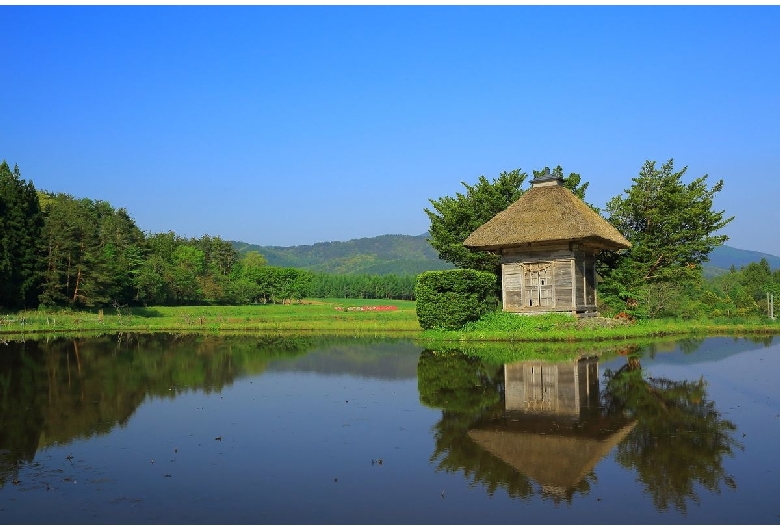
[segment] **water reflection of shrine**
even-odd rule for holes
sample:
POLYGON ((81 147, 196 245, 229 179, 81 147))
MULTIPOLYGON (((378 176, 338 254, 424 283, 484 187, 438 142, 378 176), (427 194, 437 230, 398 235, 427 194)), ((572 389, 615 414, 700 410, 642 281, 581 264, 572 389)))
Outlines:
POLYGON ((553 363, 530 361, 508 364, 504 366, 505 386, 505 409, 503 415, 478 422, 468 432, 470 438, 489 452, 540 484, 545 491, 559 497, 574 489, 594 468, 634 427, 634 422, 622 416, 606 417, 599 408, 598 358, 585 358, 572 361, 553 363))

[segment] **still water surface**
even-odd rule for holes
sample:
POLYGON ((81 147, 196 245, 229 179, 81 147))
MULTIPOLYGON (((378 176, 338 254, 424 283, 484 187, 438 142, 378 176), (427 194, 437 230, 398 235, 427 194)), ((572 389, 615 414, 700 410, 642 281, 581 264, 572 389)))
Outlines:
POLYGON ((455 351, 430 351, 409 341, 296 338, 188 337, 157 335, 0 343, 0 523, 209 524, 419 524, 780 523, 780 346, 777 338, 691 340, 558 363, 537 360, 495 365, 455 351))

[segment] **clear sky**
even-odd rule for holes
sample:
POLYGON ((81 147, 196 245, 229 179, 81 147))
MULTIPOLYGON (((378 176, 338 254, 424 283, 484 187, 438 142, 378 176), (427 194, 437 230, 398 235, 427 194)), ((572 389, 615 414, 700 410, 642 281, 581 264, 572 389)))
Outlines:
POLYGON ((561 166, 591 183, 585 199, 600 207, 630 186, 645 160, 675 160, 675 168, 688 167, 685 182, 707 174, 710 186, 722 178, 726 183, 714 206, 737 218, 726 229, 731 247, 780 254, 780 6, 735 7, 685 6, 500 6, 488 7, 172 6, 2 6, 0 40, 0 155, 40 189, 102 200, 127 209, 142 230, 198 237, 205 234, 257 244, 287 246, 392 234, 418 235, 428 230, 428 199, 454 194, 483 174, 491 180, 504 170, 561 166))

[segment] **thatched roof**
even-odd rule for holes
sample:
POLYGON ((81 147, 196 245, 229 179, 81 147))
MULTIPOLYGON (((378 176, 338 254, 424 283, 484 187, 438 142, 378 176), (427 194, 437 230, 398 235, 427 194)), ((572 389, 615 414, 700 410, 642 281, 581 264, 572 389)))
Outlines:
POLYGON ((515 202, 473 232, 463 243, 467 247, 480 250, 494 250, 534 243, 571 241, 592 243, 601 248, 614 250, 631 247, 630 242, 616 229, 584 203, 558 180, 532 181, 532 188, 527 191, 515 202))

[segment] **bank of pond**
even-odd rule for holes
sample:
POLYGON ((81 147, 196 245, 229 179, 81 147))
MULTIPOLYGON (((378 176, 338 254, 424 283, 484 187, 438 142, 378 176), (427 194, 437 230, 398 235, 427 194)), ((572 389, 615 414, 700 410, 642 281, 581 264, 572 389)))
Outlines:
POLYGON ((722 317, 692 320, 680 319, 657 319, 635 320, 622 315, 616 318, 576 318, 567 314, 520 315, 500 312, 490 313, 458 330, 422 330, 417 318, 415 301, 393 301, 391 305, 385 300, 317 299, 294 304, 264 304, 248 306, 198 306, 120 307, 88 310, 42 309, 0 314, 0 337, 24 334, 28 337, 54 337, 64 335, 97 335, 114 332, 153 333, 161 332, 202 333, 310 334, 373 337, 405 337, 436 341, 535 341, 610 340, 678 336, 766 334, 771 335, 780 333, 780 321, 758 317, 722 317))

